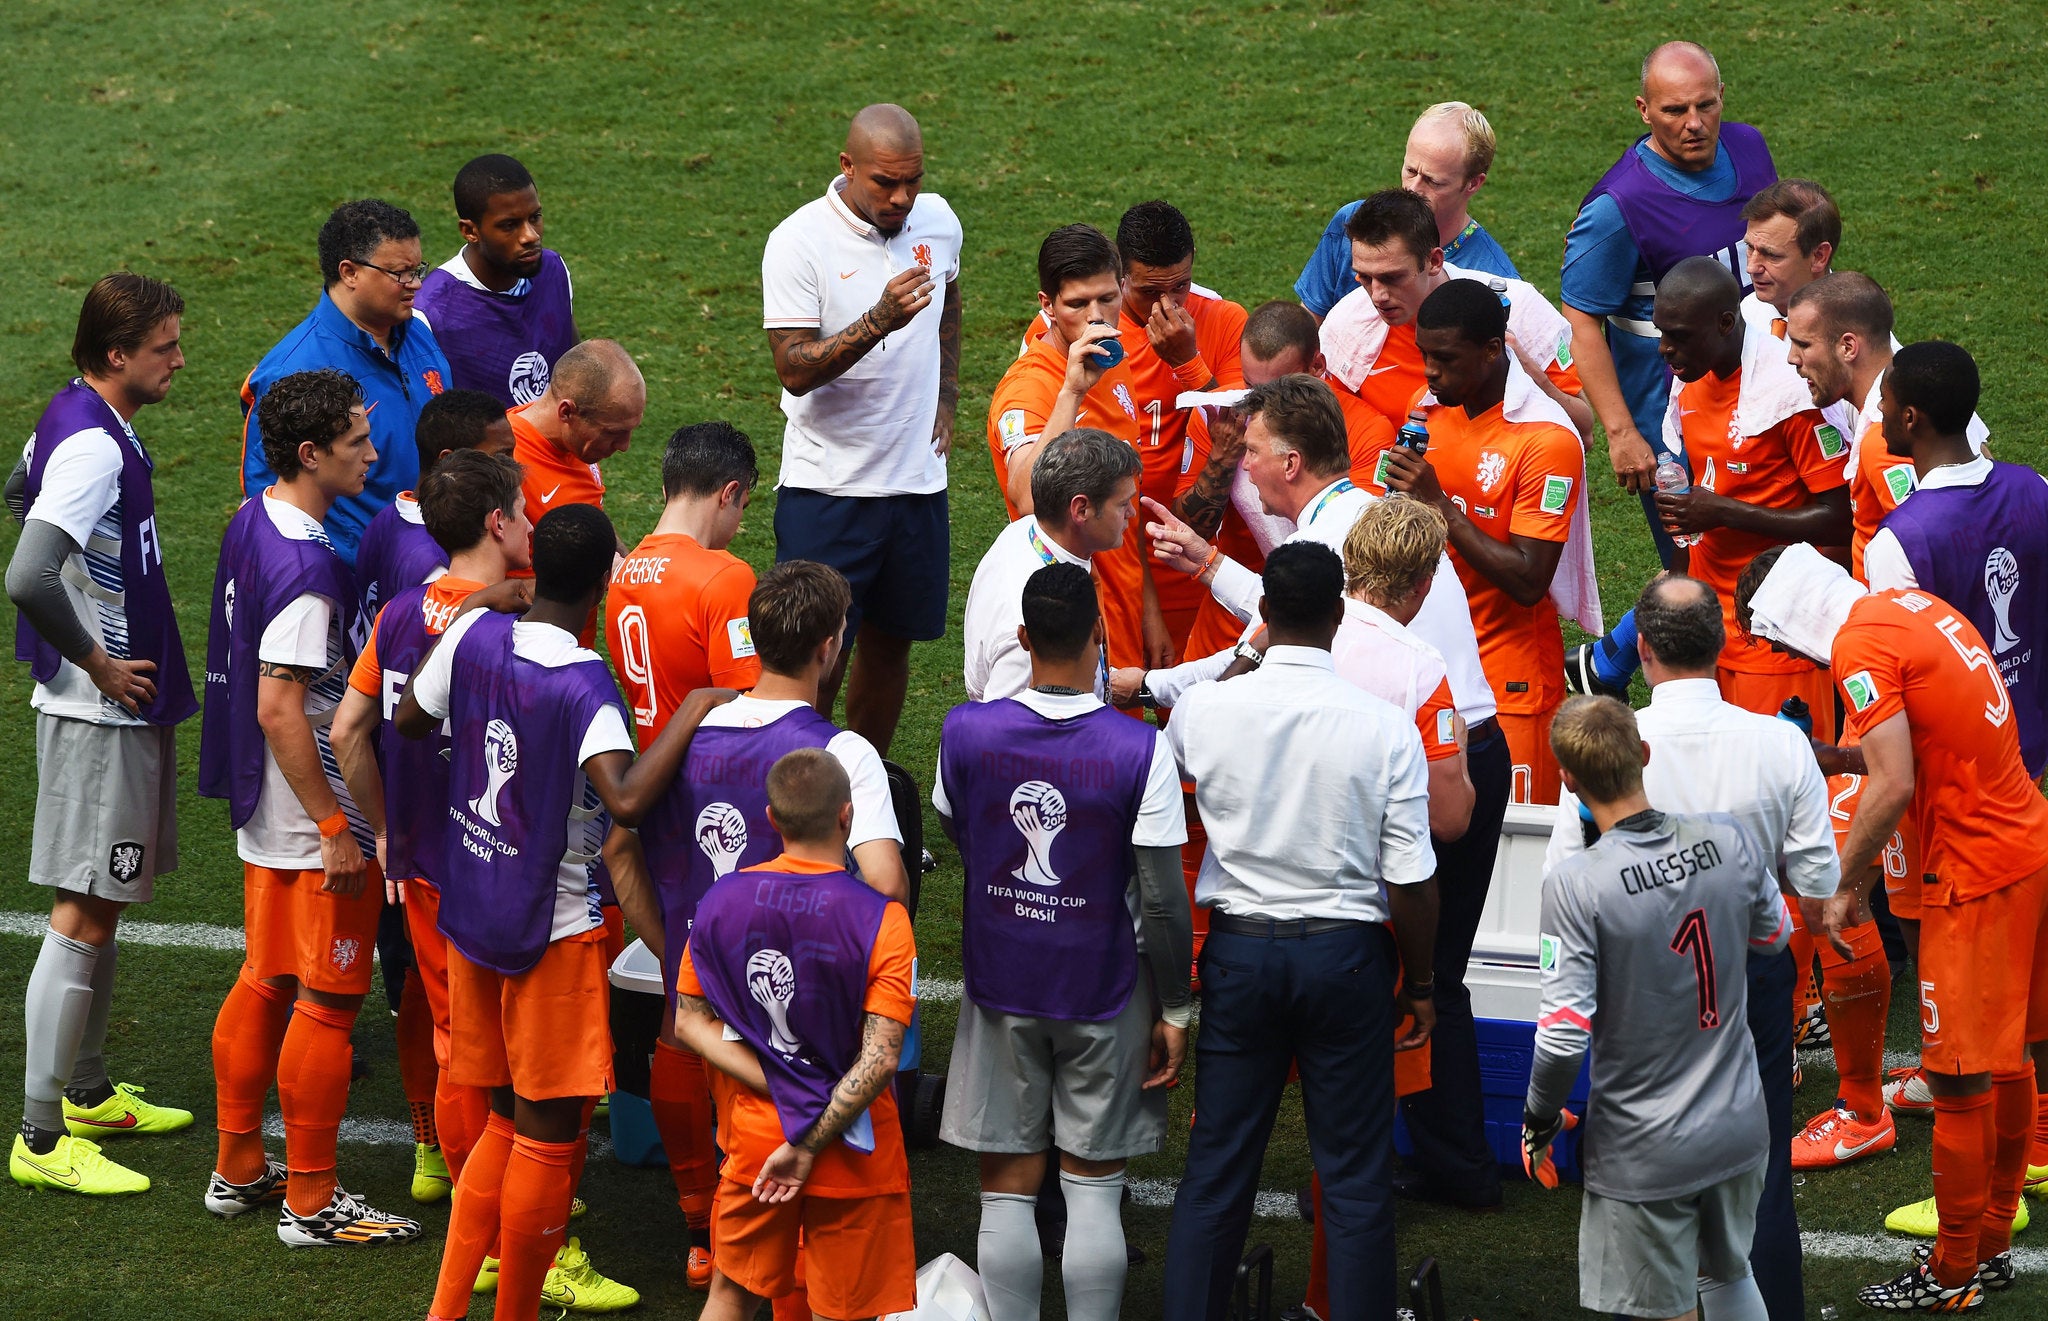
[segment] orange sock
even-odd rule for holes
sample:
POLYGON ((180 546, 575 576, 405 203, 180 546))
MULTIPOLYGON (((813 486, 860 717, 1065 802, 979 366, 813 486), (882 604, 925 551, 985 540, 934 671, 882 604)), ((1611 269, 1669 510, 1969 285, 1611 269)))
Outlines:
POLYGON ((400 1083, 410 1109, 414 1143, 439 1144, 434 1110, 438 1069, 434 1056, 433 1024, 420 977, 415 973, 406 977, 396 1018, 395 1029, 400 1083))
POLYGON ((1851 927, 1842 932, 1855 957, 1845 961, 1829 941, 1817 943, 1825 990, 1826 1011, 1840 1082, 1841 1105, 1867 1122, 1877 1119, 1882 1111, 1883 1050, 1891 987, 1890 972, 1880 934, 1874 920, 1851 927))
POLYGON ((286 1133, 287 1203, 297 1213, 310 1216, 328 1205, 336 1186, 336 1150, 339 1124, 347 1108, 352 1056, 349 1034, 356 1016, 355 1009, 338 1009, 302 999, 295 1004, 278 1063, 278 1093, 286 1133))
POLYGON ((465 1318, 481 1263, 496 1241, 499 1226, 502 1187, 515 1136, 511 1118, 491 1112, 454 1188, 450 1218, 431 1315, 443 1318, 465 1318))
POLYGON ((1312 1174, 1311 1189, 1315 1218, 1312 1234, 1310 1263, 1304 1303, 1320 1317, 1330 1316, 1327 1269, 1328 1253, 1324 1228, 1322 1191, 1319 1176, 1312 1174))
POLYGON ((2036 1109, 2035 1080, 2031 1067, 2022 1072, 1994 1075, 1992 1095, 1996 1141, 1988 1198, 1976 1244, 1975 1260, 1980 1263, 2011 1247, 2012 1224, 2022 1193, 2028 1150, 2031 1142, 2036 1109))
MULTIPOLYGON (((587 1162, 589 1133, 598 1097, 584 1099, 581 1122, 571 1158, 569 1192, 572 1196, 580 1187, 581 1179, 587 1162)), ((565 1196, 564 1207, 569 1206, 569 1199, 565 1196)))
POLYGON ((500 1278, 494 1315, 497 1321, 529 1321, 537 1315, 544 1278, 566 1234, 568 1206, 572 1189, 571 1168, 579 1142, 549 1143, 516 1134, 504 1177, 500 1211, 500 1278))
POLYGON ((1979 1261, 1977 1246, 1988 1198, 1997 1136, 1991 1092, 1965 1097, 1935 1096, 1933 1147, 1933 1177, 1939 1229, 1932 1265, 1936 1280, 1945 1288, 1959 1287, 1974 1277, 1979 1261))
POLYGON ((481 1136, 489 1113, 488 1092, 484 1088, 453 1083, 444 1070, 438 1074, 434 1105, 436 1128, 444 1156, 452 1177, 459 1179, 464 1162, 481 1136))
POLYGON ((1813 981, 1813 970, 1815 958, 1815 940, 1804 926, 1797 902, 1787 902, 1790 917, 1790 949, 1794 959, 1798 978, 1795 988, 1794 1019, 1795 1025, 1802 1020, 1817 999, 1813 981))
POLYGON ((249 1184, 262 1176, 266 1167, 262 1130, 264 1100, 278 1072, 279 1057, 291 1015, 292 997, 287 990, 262 984, 245 964, 217 1014, 212 1043, 217 1099, 218 1150, 216 1168, 223 1178, 234 1184, 249 1184))
POLYGON ((718 1177, 714 1136, 713 1110, 704 1063, 694 1052, 658 1040, 654 1051, 650 1079, 650 1104, 687 1225, 698 1230, 708 1226, 718 1177))

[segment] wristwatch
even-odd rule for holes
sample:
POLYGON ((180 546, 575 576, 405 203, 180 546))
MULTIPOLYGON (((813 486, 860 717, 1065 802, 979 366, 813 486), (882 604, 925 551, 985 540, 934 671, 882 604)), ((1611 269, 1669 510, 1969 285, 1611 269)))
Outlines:
POLYGON ((1133 700, 1137 706, 1149 710, 1157 710, 1159 705, 1158 700, 1151 690, 1148 681, 1141 683, 1134 696, 1133 700))
POLYGON ((1240 641, 1234 649, 1233 654, 1237 659, 1245 662, 1254 668, 1260 667, 1265 657, 1263 652, 1252 645, 1247 641, 1240 641))

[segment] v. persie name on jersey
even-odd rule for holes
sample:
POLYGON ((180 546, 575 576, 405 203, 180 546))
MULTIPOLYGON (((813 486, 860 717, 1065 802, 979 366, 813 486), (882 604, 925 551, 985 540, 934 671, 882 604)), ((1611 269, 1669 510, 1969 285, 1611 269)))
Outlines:
POLYGON ((627 584, 660 584, 672 559, 670 556, 627 557, 616 569, 612 581, 614 585, 627 584))
POLYGON ((1628 864, 1618 870, 1625 892, 1632 895, 1648 893, 1654 889, 1678 883, 1696 874, 1718 867, 1722 860, 1713 840, 1703 840, 1693 845, 1673 851, 1653 860, 1628 864))

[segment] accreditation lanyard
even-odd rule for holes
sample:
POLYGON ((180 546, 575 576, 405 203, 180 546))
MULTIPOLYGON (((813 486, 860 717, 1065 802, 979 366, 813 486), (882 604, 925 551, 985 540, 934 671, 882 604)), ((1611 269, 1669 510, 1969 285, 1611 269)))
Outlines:
MULTIPOLYGON (((1045 566, 1061 562, 1040 536, 1035 519, 1027 530, 1027 538, 1031 548, 1045 566)), ((1109 691, 1109 671, 1105 647, 1098 652, 1097 682, 1097 697, 1106 702, 1109 691)), ((1348 480, 1343 484, 1348 487, 1348 480)))
POLYGON ((1342 478, 1319 497, 1300 526, 1305 528, 1312 524, 1328 502, 1340 495, 1356 489, 1354 483, 1348 478, 1342 478))

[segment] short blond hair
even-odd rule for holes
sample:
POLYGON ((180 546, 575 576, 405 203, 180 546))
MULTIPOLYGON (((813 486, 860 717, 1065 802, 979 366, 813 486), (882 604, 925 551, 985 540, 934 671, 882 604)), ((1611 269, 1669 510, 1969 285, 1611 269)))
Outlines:
POLYGON ((1497 149, 1495 132, 1484 114, 1470 104, 1460 101, 1447 101, 1430 106, 1418 116, 1412 129, 1437 118, 1454 119, 1464 141, 1464 165, 1467 179, 1489 171, 1497 149))
POLYGON ((1611 697, 1577 696, 1565 700, 1554 717, 1550 734, 1551 747, 1561 767, 1572 775, 1579 796, 1587 802, 1605 804, 1615 802, 1640 788, 1644 763, 1642 743, 1633 711, 1625 704, 1611 697))
POLYGON ((1343 555, 1348 591, 1382 609, 1402 601, 1433 576, 1447 542, 1447 523, 1443 516, 1428 504, 1401 494, 1372 502, 1358 517, 1344 543, 1343 555))

